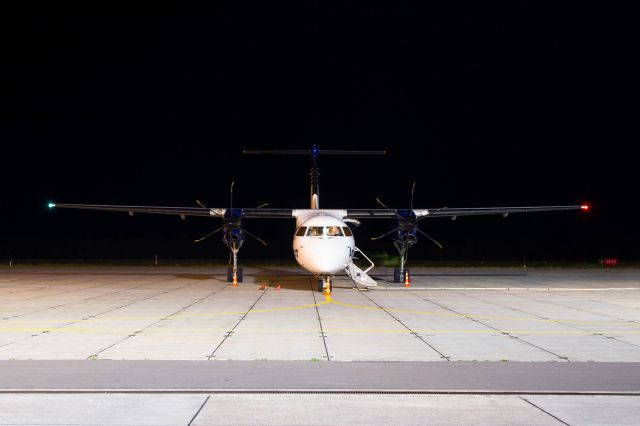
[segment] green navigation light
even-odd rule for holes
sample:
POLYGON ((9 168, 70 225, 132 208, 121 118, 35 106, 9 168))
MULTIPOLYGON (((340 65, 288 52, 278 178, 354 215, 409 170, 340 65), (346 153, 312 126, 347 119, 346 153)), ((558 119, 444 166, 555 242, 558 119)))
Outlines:
POLYGON ((54 208, 56 206, 55 203, 49 202, 48 205, 49 208, 54 208))

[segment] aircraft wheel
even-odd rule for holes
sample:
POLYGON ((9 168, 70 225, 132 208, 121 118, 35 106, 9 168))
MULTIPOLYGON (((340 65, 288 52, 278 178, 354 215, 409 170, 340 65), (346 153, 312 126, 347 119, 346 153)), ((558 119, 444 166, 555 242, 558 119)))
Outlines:
POLYGON ((394 275, 393 282, 395 283, 399 283, 401 282, 401 278, 403 280, 404 277, 402 276, 401 271, 399 267, 395 267, 397 268, 394 268, 394 275))
POLYGON ((324 280, 322 279, 318 279, 317 284, 317 291, 321 293, 323 292, 324 280))

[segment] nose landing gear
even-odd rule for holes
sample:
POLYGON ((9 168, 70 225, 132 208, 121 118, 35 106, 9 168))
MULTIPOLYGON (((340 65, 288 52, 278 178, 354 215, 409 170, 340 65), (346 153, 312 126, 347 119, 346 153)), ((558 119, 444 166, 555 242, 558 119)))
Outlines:
POLYGON ((329 274, 325 276, 318 276, 317 279, 317 291, 322 293, 326 295, 330 295, 332 291, 332 278, 329 274))

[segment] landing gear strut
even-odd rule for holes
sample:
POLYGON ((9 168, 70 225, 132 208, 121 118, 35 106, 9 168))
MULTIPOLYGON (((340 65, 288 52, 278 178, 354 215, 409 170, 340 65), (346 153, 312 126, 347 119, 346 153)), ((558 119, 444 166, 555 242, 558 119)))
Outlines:
POLYGON ((393 242, 398 251, 400 255, 400 266, 395 268, 394 269, 394 277, 393 282, 398 283, 405 282, 406 278, 410 275, 409 269, 405 268, 406 260, 407 262, 408 252, 409 248, 417 241, 414 236, 414 238, 408 238, 402 239, 398 238, 394 238, 393 242))
POLYGON ((232 266, 228 267, 227 272, 227 282, 232 282, 235 286, 238 283, 243 281, 243 268, 237 265, 237 256, 240 248, 242 244, 243 240, 232 240, 229 242, 229 246, 231 253, 232 266))
POLYGON ((317 290, 318 292, 330 294, 332 291, 332 276, 328 275, 324 277, 321 276, 317 278, 317 290))

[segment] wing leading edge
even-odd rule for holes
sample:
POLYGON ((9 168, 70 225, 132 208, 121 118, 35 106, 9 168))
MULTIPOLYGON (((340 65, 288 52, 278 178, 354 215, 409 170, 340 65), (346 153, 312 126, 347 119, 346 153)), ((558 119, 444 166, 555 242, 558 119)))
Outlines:
MULTIPOLYGON (((537 206, 503 207, 451 208, 446 207, 431 209, 413 209, 416 218, 432 218, 445 217, 456 218, 460 216, 485 215, 501 215, 506 216, 513 213, 526 213, 577 210, 589 211, 589 205, 566 205, 562 206, 537 206)), ((79 204, 68 204, 50 203, 48 207, 101 211, 127 212, 131 215, 138 213, 174 215, 181 216, 222 217, 231 209, 219 208, 190 207, 146 206, 114 205, 79 204)), ((294 218, 293 209, 245 208, 233 208, 233 213, 235 217, 252 218, 294 218)), ((374 218, 392 218, 403 217, 408 214, 409 209, 347 209, 345 218, 359 219, 374 218)))
MULTIPOLYGON (((574 210, 589 210, 589 205, 565 205, 561 206, 532 206, 510 207, 488 207, 466 208, 450 208, 446 207, 431 209, 412 209, 417 218, 438 217, 447 217, 456 218, 459 216, 484 215, 495 215, 499 214, 505 216, 514 213, 527 213, 574 210)), ((396 209, 348 209, 346 217, 355 219, 376 218, 393 218, 406 215, 410 210, 396 209)))
MULTIPOLYGON (((50 203, 49 208, 63 208, 87 210, 100 211, 125 212, 131 214, 140 213, 174 215, 183 217, 190 216, 213 217, 224 217, 226 212, 232 209, 218 208, 192 207, 143 206, 114 205, 78 204, 50 203)), ((244 218, 292 218, 292 209, 233 208, 233 213, 244 218)))

